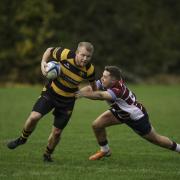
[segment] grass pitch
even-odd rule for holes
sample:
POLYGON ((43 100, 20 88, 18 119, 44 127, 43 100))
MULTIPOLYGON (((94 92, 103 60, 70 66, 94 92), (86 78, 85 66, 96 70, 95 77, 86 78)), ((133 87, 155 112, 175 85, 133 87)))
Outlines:
MULTIPOLYGON (((109 143, 112 151, 112 157, 93 162, 88 160, 89 155, 95 152, 99 149, 91 128, 91 124, 94 119, 108 107, 105 102, 82 99, 77 101, 71 121, 65 129, 60 143, 57 147, 53 155, 55 162, 51 164, 44 164, 42 160, 42 154, 46 146, 48 137, 51 129, 53 115, 49 114, 42 119, 28 141, 26 145, 19 147, 14 150, 7 149, 6 145, 9 140, 19 136, 25 120, 29 113, 41 90, 39 87, 23 87, 19 88, 1 88, 0 91, 0 180, 6 179, 29 180, 41 179, 54 180, 58 179, 67 180, 100 180, 104 179, 109 180, 172 180, 180 180, 180 154, 166 150, 148 143, 137 135, 125 125, 115 126, 108 128, 109 143)), ((180 86, 131 86, 131 89, 136 93, 138 100, 144 104, 149 113, 151 122, 158 132, 169 137, 180 143, 180 114, 179 110, 180 90, 180 86)))

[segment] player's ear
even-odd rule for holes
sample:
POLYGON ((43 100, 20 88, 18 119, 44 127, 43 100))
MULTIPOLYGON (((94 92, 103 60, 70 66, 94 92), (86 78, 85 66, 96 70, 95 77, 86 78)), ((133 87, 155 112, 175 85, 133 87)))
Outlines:
POLYGON ((77 54, 79 51, 78 47, 75 52, 77 54))

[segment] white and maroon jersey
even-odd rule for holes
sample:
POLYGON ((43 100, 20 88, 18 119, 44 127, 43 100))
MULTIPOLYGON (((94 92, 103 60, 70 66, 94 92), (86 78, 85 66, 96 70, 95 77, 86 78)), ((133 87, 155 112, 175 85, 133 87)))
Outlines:
POLYGON ((112 97, 112 101, 107 101, 108 103, 112 108, 111 110, 117 113, 119 118, 122 119, 128 119, 137 120, 143 117, 147 113, 143 105, 138 102, 137 102, 135 94, 128 89, 122 80, 118 81, 113 87, 108 89, 104 88, 100 80, 99 79, 96 83, 99 90, 107 91, 112 97))

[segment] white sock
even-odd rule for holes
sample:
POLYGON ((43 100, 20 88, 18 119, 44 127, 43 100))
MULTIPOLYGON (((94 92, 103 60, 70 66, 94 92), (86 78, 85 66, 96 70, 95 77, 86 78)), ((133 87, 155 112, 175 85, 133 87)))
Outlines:
POLYGON ((108 144, 107 144, 103 146, 100 146, 101 151, 106 152, 108 152, 110 149, 108 144))
POLYGON ((178 152, 180 152, 180 144, 177 144, 175 151, 178 152))

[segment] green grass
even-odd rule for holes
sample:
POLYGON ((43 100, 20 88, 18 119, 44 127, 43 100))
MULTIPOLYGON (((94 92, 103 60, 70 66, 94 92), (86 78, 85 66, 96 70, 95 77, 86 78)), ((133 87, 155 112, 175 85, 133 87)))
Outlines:
MULTIPOLYGON (((51 130, 53 116, 49 114, 40 121, 35 131, 30 138, 27 144, 12 151, 6 148, 6 143, 10 140, 20 135, 24 122, 41 90, 39 87, 22 87, 20 88, 1 88, 0 91, 0 180, 8 179, 27 180, 35 179, 44 180, 44 179, 51 180, 59 179, 66 180, 100 180, 104 179, 109 180, 172 180, 180 180, 180 154, 166 150, 153 145, 140 138, 130 129, 126 125, 116 126, 108 128, 109 143, 113 154, 110 158, 94 162, 88 161, 88 157, 91 153, 95 152, 98 148, 95 138, 91 129, 91 124, 94 119, 108 107, 105 102, 82 99, 77 101, 71 121, 65 129, 60 143, 55 150, 53 157, 55 161, 53 164, 44 164, 42 161, 42 154, 46 145, 48 136, 51 130)), ((158 132, 180 142, 180 125, 179 116, 180 86, 130 86, 142 102, 146 107, 150 115, 151 122, 158 132)))

